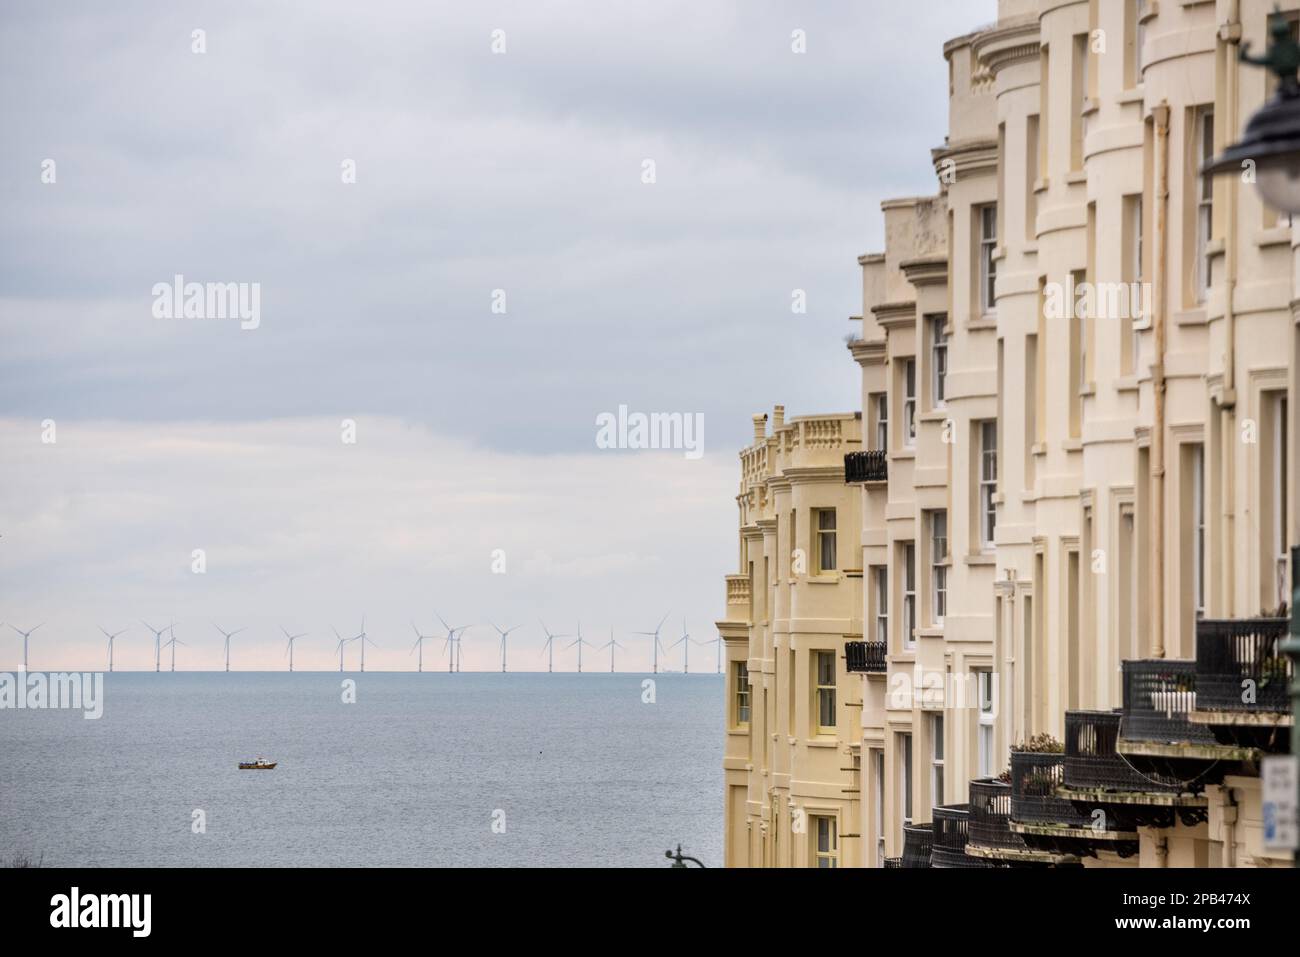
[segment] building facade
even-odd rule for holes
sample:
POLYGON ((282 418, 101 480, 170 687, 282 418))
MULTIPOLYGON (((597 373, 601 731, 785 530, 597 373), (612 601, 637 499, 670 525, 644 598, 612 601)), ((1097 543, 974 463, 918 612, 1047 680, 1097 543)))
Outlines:
MULTIPOLYGON (((1238 63, 1240 44, 1266 47, 1272 0, 1160 3, 1150 0, 1000 0, 997 24, 946 43, 950 106, 948 136, 931 154, 936 195, 884 202, 884 251, 860 257, 864 306, 848 350, 861 371, 861 450, 844 448, 843 475, 859 524, 852 534, 836 515, 854 569, 857 609, 845 616, 836 695, 856 702, 861 728, 838 733, 844 803, 837 823, 842 865, 934 866, 1278 866, 1284 855, 1263 848, 1258 770, 1262 756, 1287 749, 1286 659, 1277 652, 1291 586, 1288 550, 1300 540, 1296 503, 1297 245, 1290 222, 1263 205, 1247 177, 1198 175, 1272 91, 1267 72, 1238 63)), ((799 643, 777 600, 770 624, 734 597, 747 579, 760 526, 742 503, 742 576, 728 580, 728 696, 737 695, 739 663, 772 680, 766 708, 795 715, 781 737, 794 761, 809 687, 806 674, 783 685, 768 646, 799 643)), ((728 864, 818 865, 816 853, 755 856, 752 832, 743 855, 737 829, 776 825, 751 776, 783 773, 750 758, 742 824, 733 726, 728 747, 728 864)), ((761 555, 785 577, 780 593, 799 594, 804 578, 789 569, 788 544, 774 527, 761 555)), ((1295 31, 1300 10, 1283 11, 1295 31)))

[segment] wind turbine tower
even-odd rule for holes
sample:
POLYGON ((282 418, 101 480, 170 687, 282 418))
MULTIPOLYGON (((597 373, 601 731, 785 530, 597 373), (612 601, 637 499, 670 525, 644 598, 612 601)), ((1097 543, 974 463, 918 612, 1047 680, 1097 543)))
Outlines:
POLYGON ((506 673, 507 669, 507 641, 509 634, 523 626, 515 626, 504 630, 492 623, 492 627, 497 631, 500 636, 500 645, 502 665, 502 673, 506 673))
POLYGON ((652 632, 636 632, 635 634, 647 636, 651 636, 653 640, 652 651, 653 649, 653 673, 658 673, 658 658, 661 648, 660 631, 669 614, 665 614, 660 622, 652 632))
POLYGON ((25 632, 12 625, 9 626, 23 638, 23 662, 22 669, 25 673, 28 669, 28 641, 30 636, 34 631, 43 626, 44 622, 25 632))
POLYGON ((113 664, 114 642, 117 637, 128 629, 123 629, 116 633, 110 633, 100 625, 100 629, 108 640, 108 669, 109 673, 113 673, 113 664))
POLYGON ((223 635, 224 639, 225 663, 225 670, 228 674, 230 670, 230 639, 235 635, 247 629, 242 627, 230 632, 226 632, 214 623, 214 627, 223 635))
POLYGON ((292 635, 285 629, 281 626, 282 632, 287 639, 287 652, 289 660, 289 672, 292 673, 294 669, 293 658, 293 654, 294 642, 302 637, 305 637, 307 633, 292 635))

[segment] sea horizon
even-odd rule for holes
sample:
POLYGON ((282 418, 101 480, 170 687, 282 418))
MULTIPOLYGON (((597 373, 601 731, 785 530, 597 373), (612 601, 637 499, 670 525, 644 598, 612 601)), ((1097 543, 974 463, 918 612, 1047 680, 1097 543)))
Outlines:
POLYGON ((238 866, 658 866, 678 842, 709 864, 721 864, 723 698, 711 683, 683 681, 689 675, 592 672, 178 672, 104 672, 103 714, 87 721, 78 710, 6 710, 0 713, 0 746, 6 755, 6 786, 0 789, 0 856, 23 856, 46 866, 139 867, 238 866), (239 770, 238 763, 260 757, 278 763, 274 771, 239 770), (150 674, 169 674, 175 682, 155 683, 150 674), (602 674, 611 681, 583 683, 602 674))

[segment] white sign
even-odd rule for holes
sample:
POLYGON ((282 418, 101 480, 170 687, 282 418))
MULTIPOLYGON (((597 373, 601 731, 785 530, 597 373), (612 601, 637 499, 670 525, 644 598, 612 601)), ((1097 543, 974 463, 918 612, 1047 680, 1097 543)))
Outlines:
POLYGON ((1263 780, 1262 809, 1265 848, 1269 850, 1292 851, 1300 850, 1300 829, 1297 812, 1297 790, 1300 785, 1300 757, 1290 755, 1265 757, 1262 762, 1263 780))

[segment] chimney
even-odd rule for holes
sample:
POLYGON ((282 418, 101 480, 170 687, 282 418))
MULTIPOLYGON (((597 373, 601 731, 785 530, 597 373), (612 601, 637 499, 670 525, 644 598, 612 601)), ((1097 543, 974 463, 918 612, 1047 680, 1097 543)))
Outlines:
POLYGON ((783 405, 775 405, 772 416, 773 430, 774 433, 784 426, 784 418, 785 410, 783 405))
POLYGON ((756 414, 753 416, 754 436, 755 443, 759 443, 764 441, 766 437, 766 430, 767 414, 756 414))

